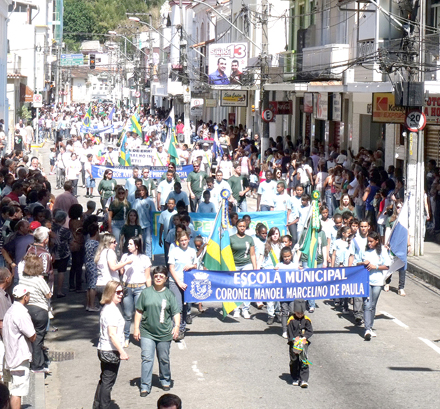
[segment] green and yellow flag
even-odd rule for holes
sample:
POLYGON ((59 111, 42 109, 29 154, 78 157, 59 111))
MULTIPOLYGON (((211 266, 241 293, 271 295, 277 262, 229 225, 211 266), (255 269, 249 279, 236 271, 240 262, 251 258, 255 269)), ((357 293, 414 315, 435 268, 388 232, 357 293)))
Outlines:
POLYGON ((139 123, 138 116, 135 114, 133 114, 130 119, 131 120, 132 130, 134 132, 140 136, 141 138, 142 136, 142 131, 141 127, 139 123))
POLYGON ((91 106, 90 106, 87 112, 84 117, 83 122, 83 126, 88 127, 92 126, 91 125, 91 115, 92 111, 91 106))
POLYGON ((308 256, 307 263, 308 268, 316 268, 317 266, 318 235, 320 228, 321 224, 320 220, 319 203, 319 199, 320 195, 318 191, 313 191, 312 196, 311 215, 306 233, 304 237, 304 241, 300 246, 300 251, 308 256))

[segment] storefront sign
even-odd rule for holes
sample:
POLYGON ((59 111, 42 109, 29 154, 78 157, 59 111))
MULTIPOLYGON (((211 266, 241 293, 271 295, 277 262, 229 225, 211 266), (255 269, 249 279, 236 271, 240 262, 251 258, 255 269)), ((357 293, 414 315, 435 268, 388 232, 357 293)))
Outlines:
POLYGON ((206 108, 213 108, 217 107, 217 100, 215 99, 210 99, 208 97, 205 101, 205 104, 206 108))
POLYGON ((311 93, 305 93, 304 96, 304 113, 313 113, 313 94, 311 93))
POLYGON ((272 112, 273 110, 274 115, 292 115, 293 110, 292 107, 292 101, 290 100, 288 101, 270 101, 269 104, 269 108, 272 112))
POLYGON ((333 93, 332 102, 332 120, 338 122, 342 121, 342 101, 341 94, 339 93, 333 93))
POLYGON ((248 91, 232 90, 221 90, 221 106, 226 107, 247 107, 248 103, 248 91))
POLYGON ((395 99, 393 93, 373 93, 373 111, 372 118, 373 122, 392 123, 404 123, 405 119, 405 107, 395 106, 395 99))
POLYGON ((433 94, 429 96, 429 97, 423 110, 427 120, 427 124, 440 124, 440 94, 433 94))
POLYGON ((316 98, 315 97, 316 102, 314 114, 315 118, 321 120, 328 120, 328 93, 317 93, 315 94, 316 98))

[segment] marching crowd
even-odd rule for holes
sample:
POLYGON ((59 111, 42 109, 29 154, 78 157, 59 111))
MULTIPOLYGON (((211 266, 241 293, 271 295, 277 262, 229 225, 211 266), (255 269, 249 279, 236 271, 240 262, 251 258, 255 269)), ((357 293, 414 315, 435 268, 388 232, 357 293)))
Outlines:
MULTIPOLYGON (((308 249, 302 246, 308 225, 313 192, 319 192, 320 227, 318 234, 317 267, 344 267, 364 264, 370 273, 370 294, 369 298, 339 299, 334 302, 344 315, 353 313, 357 325, 364 325, 366 341, 376 336, 373 327, 376 307, 381 291, 388 291, 391 277, 386 273, 393 260, 387 242, 402 208, 405 197, 401 170, 384 166, 382 148, 372 151, 361 148, 357 154, 308 140, 296 142, 289 137, 270 139, 268 148, 262 154, 259 135, 249 135, 243 126, 234 127, 208 122, 193 126, 190 145, 184 143, 182 121, 177 120, 176 133, 180 165, 192 165, 193 169, 185 178, 180 178, 163 145, 166 139, 166 112, 159 110, 153 115, 140 112, 141 135, 129 131, 128 148, 133 149, 144 144, 152 146, 153 166, 168 166, 160 180, 150 179, 150 167, 134 168, 122 186, 114 177, 110 166, 97 186, 91 170, 91 164, 114 165, 119 161, 114 144, 118 138, 118 126, 134 113, 101 105, 92 108, 91 125, 107 131, 91 133, 89 126, 84 129, 85 105, 43 110, 38 124, 41 132, 56 145, 51 149, 49 174, 56 174, 56 186, 53 190, 37 157, 28 157, 24 151, 6 152, 1 159, 0 316, 6 366, 12 377, 10 387, 12 408, 18 407, 29 386, 29 371, 48 373, 50 363, 44 341, 52 314, 51 298, 65 298, 64 275, 69 270, 69 292, 83 292, 83 270, 87 287, 85 303, 87 313, 100 312, 100 337, 98 352, 102 371, 94 402, 94 408, 108 408, 120 361, 126 359, 133 324, 133 338, 141 343, 142 355, 140 394, 145 397, 151 392, 154 355, 158 357, 162 389, 169 391, 171 384, 170 343, 185 338, 186 326, 192 324, 191 304, 185 303, 184 271, 202 269, 206 238, 196 234, 190 212, 213 213, 218 211, 223 190, 229 190, 230 242, 236 270, 263 269, 300 269, 310 267, 308 249), (286 213, 286 224, 268 229, 264 223, 255 224, 248 212, 248 199, 261 212, 282 211, 286 213), (160 210, 158 242, 164 251, 165 265, 152 267, 152 213, 160 210), (80 179, 89 199, 99 196, 100 208, 96 212, 96 201, 89 200, 85 210, 77 201, 80 179), (65 190, 55 197, 54 189, 65 190)), ((315 312, 316 300, 267 303, 267 324, 281 323, 283 337, 289 341, 291 375, 296 385, 308 387, 307 347, 313 331, 309 314, 315 312)), ((234 317, 251 318, 249 303, 244 302, 232 312, 234 317)), ((405 296, 405 269, 400 269, 398 295, 405 296)), ((426 200, 426 218, 432 214, 430 203, 426 200)), ((203 313, 203 305, 193 306, 203 313)))

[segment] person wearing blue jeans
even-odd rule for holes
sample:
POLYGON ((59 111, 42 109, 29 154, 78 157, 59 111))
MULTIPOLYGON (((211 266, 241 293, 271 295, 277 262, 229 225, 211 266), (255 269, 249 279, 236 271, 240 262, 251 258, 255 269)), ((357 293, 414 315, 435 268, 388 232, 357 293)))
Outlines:
POLYGON ((124 336, 125 340, 124 347, 128 347, 129 344, 130 330, 132 320, 135 310, 135 306, 142 292, 147 286, 151 286, 151 277, 150 273, 151 263, 150 258, 143 253, 142 239, 137 236, 129 239, 127 247, 129 252, 122 255, 121 262, 132 260, 131 264, 125 265, 122 269, 123 274, 122 279, 122 284, 124 288, 124 296, 122 304, 123 316, 125 321, 124 332, 124 336))
POLYGON ((174 294, 166 287, 166 283, 168 276, 168 269, 164 266, 157 266, 153 271, 152 285, 144 289, 137 300, 134 327, 134 338, 140 342, 141 346, 141 355, 142 361, 141 374, 140 397, 146 397, 151 392, 152 382, 152 373, 154 361, 154 352, 157 355, 159 367, 159 379, 164 391, 170 391, 171 379, 170 356, 169 356, 171 340, 176 340, 179 335, 180 319, 180 312, 174 294))
POLYGON ((362 262, 357 264, 363 264, 369 272, 369 287, 370 292, 368 297, 364 299, 364 321, 366 331, 364 337, 365 340, 369 340, 377 335, 372 330, 374 322, 376 307, 380 294, 383 289, 386 270, 388 270, 391 263, 387 248, 381 245, 380 236, 378 233, 373 231, 368 234, 367 239, 367 250, 364 251, 362 255, 362 262))

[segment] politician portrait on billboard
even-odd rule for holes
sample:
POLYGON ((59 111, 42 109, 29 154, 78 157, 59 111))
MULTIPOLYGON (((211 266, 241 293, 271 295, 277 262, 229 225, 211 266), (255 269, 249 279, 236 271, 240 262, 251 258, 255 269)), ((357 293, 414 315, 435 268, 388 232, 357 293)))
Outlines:
POLYGON ((248 59, 248 43, 220 43, 218 44, 209 45, 209 71, 208 80, 210 85, 241 85, 242 75, 243 69, 246 68, 248 59))

